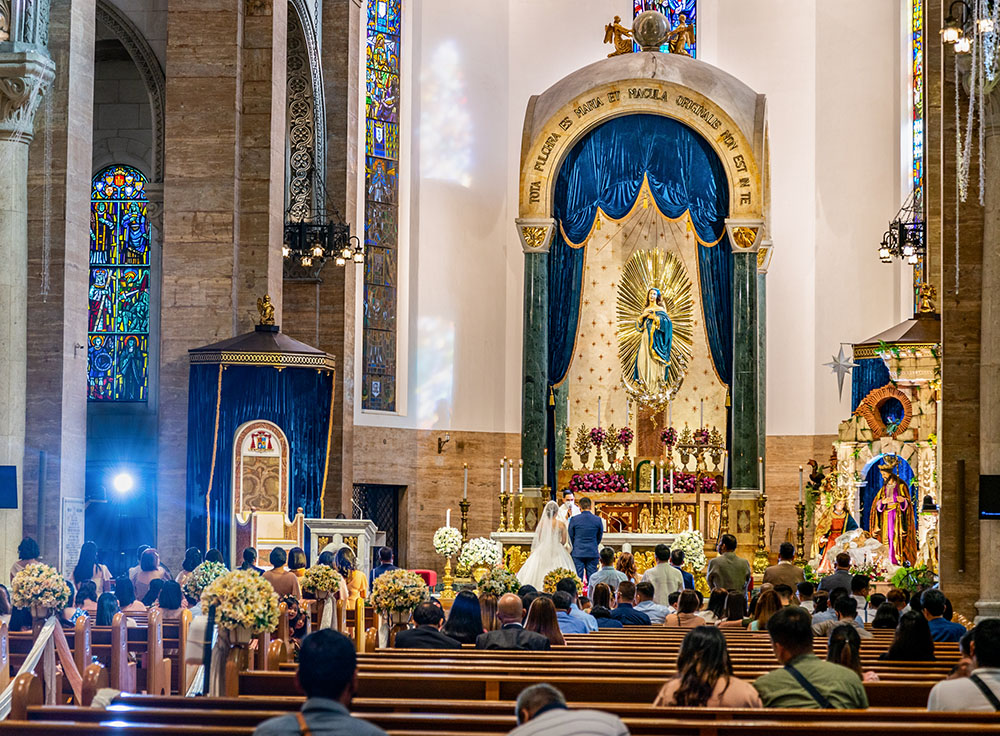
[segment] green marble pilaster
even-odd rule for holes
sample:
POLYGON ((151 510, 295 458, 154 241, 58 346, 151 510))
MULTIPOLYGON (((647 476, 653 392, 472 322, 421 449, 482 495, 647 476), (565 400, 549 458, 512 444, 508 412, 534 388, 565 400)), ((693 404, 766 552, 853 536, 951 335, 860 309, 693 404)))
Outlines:
POLYGON ((767 352, 766 315, 766 273, 758 271, 757 276, 757 330, 758 336, 757 379, 758 387, 757 396, 758 432, 758 456, 766 459, 766 374, 767 352))
MULTIPOLYGON (((569 381, 568 380, 555 389, 555 421, 556 433, 555 444, 556 464, 557 472, 564 459, 565 455, 565 431, 568 421, 567 398, 570 391, 569 381)), ((549 485, 554 485, 551 481, 549 485)))
POLYGON ((757 257, 755 252, 738 252, 733 254, 734 263, 733 280, 733 335, 734 343, 731 394, 732 443, 731 449, 732 467, 731 488, 744 490, 758 488, 757 456, 764 456, 760 451, 758 413, 758 330, 757 257))
POLYGON ((546 436, 546 424, 548 371, 548 296, 547 253, 526 253, 524 273, 523 368, 522 405, 522 430, 521 455, 524 462, 523 481, 525 487, 540 487, 543 476, 542 465, 546 436))

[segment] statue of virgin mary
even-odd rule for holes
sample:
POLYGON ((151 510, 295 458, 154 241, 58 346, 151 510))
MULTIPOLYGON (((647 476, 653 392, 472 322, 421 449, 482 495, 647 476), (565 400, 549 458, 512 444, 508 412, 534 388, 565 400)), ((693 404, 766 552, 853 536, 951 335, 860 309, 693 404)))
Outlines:
POLYGON ((636 357, 633 379, 644 387, 648 394, 657 394, 666 390, 668 377, 673 329, 672 323, 668 315, 659 289, 652 288, 648 290, 645 307, 638 320, 636 326, 642 339, 636 357))

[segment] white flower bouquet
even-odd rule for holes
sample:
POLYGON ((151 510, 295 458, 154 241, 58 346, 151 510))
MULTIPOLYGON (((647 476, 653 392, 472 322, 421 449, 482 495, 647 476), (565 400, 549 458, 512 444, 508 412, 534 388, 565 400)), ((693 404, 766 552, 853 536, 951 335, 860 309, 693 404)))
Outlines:
POLYGON ((459 552, 462 546, 462 536, 458 529, 448 526, 444 526, 437 529, 433 536, 433 545, 436 552, 441 555, 447 557, 453 556, 459 552))
POLYGON ((430 599, 430 593, 427 585, 422 577, 415 573, 404 569, 397 569, 385 573, 376 578, 372 586, 370 600, 372 606, 380 613, 390 613, 394 612, 405 613, 411 612, 421 603, 430 599))
POLYGON ((459 563, 469 568, 480 566, 491 568, 499 566, 502 562, 502 551, 500 545, 492 540, 484 537, 479 537, 470 540, 463 548, 459 557, 459 563))
POLYGON ((11 601, 15 607, 22 608, 34 607, 48 609, 59 609, 66 606, 72 595, 68 584, 54 567, 41 563, 33 563, 15 575, 11 587, 11 601))
POLYGON ((704 539, 700 531, 685 531, 678 535, 673 544, 673 549, 679 549, 684 552, 686 563, 690 564, 694 571, 699 571, 703 570, 707 562, 704 552, 704 539))
POLYGON ((188 597, 194 600, 200 599, 201 594, 206 587, 217 578, 227 573, 227 568, 221 563, 206 561, 196 566, 195 568, 185 581, 182 587, 183 593, 188 597))
POLYGON ((323 594, 332 594, 339 591, 343 578, 338 572, 328 565, 322 564, 312 566, 305 570, 301 582, 301 588, 314 593, 319 597, 323 594))
POLYGON ((253 633, 272 632, 277 628, 279 616, 278 605, 278 597, 270 583, 256 572, 236 570, 215 578, 202 592, 201 601, 203 610, 208 611, 210 607, 215 606, 215 622, 219 627, 232 630, 242 627, 253 633))

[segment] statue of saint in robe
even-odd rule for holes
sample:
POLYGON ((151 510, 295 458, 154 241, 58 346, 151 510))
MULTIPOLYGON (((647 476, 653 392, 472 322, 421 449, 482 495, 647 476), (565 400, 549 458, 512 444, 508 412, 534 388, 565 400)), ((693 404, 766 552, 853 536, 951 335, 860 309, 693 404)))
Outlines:
POLYGON ((912 500, 906 483, 895 473, 897 458, 894 456, 886 458, 879 468, 884 483, 873 501, 870 513, 869 533, 887 546, 889 550, 890 560, 894 565, 901 566, 905 563, 913 564, 917 556, 917 543, 912 500))
POLYGON ((842 497, 836 499, 833 504, 825 509, 818 515, 815 527, 814 556, 818 555, 822 563, 827 552, 834 547, 838 538, 845 533, 858 529, 858 524, 846 508, 846 499, 842 497))
POLYGON ((672 325, 665 308, 663 299, 659 289, 653 288, 648 291, 646 305, 636 324, 641 336, 641 342, 636 358, 633 379, 642 385, 648 394, 657 394, 666 391, 672 339, 672 325))

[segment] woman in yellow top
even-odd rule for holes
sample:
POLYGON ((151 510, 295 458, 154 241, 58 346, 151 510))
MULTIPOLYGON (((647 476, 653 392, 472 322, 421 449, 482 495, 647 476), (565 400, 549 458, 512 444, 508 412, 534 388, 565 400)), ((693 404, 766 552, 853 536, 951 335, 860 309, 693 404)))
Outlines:
POLYGON ((359 598, 366 599, 368 595, 368 583, 365 575, 357 569, 355 554, 350 548, 344 547, 337 552, 335 566, 346 582, 348 590, 348 606, 354 606, 359 598))

